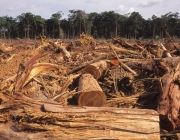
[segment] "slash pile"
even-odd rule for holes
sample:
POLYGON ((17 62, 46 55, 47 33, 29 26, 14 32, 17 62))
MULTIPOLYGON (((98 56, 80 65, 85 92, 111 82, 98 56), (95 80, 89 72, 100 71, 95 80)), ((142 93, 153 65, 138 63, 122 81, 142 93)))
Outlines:
MULTIPOLYGON (((125 110, 140 109, 152 109, 157 111, 160 117, 160 128, 170 132, 179 130, 180 126, 179 110, 180 106, 180 95, 179 84, 180 70, 179 43, 175 43, 171 40, 165 44, 163 42, 150 40, 143 41, 137 40, 127 40, 123 38, 114 38, 110 41, 100 40, 96 40, 89 36, 83 33, 78 40, 73 41, 69 40, 60 40, 48 39, 43 36, 36 37, 40 40, 1 40, 0 45, 0 112, 0 127, 5 129, 0 131, 0 138, 10 139, 9 134, 16 136, 16 139, 22 138, 26 136, 33 139, 38 138, 65 138, 68 134, 70 138, 80 138, 76 136, 83 137, 86 130, 88 136, 92 139, 91 132, 84 128, 92 128, 96 127, 105 129, 102 123, 93 125, 94 117, 99 117, 98 114, 73 114, 77 110, 78 106, 84 106, 99 107, 100 112, 102 107, 108 111, 107 107, 118 108, 124 108, 125 110), (64 110, 68 110, 67 106, 70 106, 72 112, 66 114, 56 113, 64 110), (85 129, 80 133, 72 128, 85 129), (64 129, 69 127, 68 132, 64 129), (60 131, 59 126, 63 126, 61 130, 60 131), (78 123, 74 123, 75 119, 78 123), (87 120, 88 124, 85 123, 87 120)), ((102 119, 107 120, 106 116, 100 116, 98 121, 102 119)), ((115 120, 117 116, 110 113, 115 120)), ((108 135, 103 134, 102 137, 108 135)))

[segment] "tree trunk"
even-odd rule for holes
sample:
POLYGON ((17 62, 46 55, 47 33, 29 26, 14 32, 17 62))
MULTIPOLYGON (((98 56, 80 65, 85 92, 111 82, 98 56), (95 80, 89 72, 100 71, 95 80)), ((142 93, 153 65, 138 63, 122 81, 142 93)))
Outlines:
POLYGON ((116 20, 115 27, 115 37, 117 37, 117 22, 116 20))
POLYGON ((156 27, 156 23, 153 29, 153 39, 155 39, 156 27))
POLYGON ((59 34, 59 38, 61 38, 61 30, 60 25, 60 21, 58 22, 59 34))
POLYGON ((54 28, 55 24, 53 24, 53 40, 54 38, 54 30, 55 26, 54 28))
POLYGON ((96 80, 91 74, 83 74, 79 80, 79 82, 78 91, 80 92, 78 96, 78 105, 81 106, 97 106, 95 107, 103 106, 106 102, 106 96, 103 92, 101 88, 96 80))
POLYGON ((34 107, 28 107, 18 108, 11 113, 6 115, 0 114, 1 123, 0 124, 0 139, 3 140, 27 140, 31 139, 35 140, 64 139, 72 140, 83 139, 99 139, 130 140, 160 140, 159 118, 158 113, 152 110, 138 109, 126 109, 103 107, 81 107, 63 106, 51 104, 44 104, 43 107, 46 112, 42 112, 38 109, 34 107), (21 120, 17 121, 19 117, 21 120), (7 122, 2 123, 6 120, 7 122))
MULTIPOLYGON (((64 123, 60 122, 59 123, 65 132, 68 132, 68 128, 69 129, 76 134, 76 136, 72 135, 73 138, 82 139, 89 139, 93 137, 94 138, 105 139, 136 140, 160 140, 160 138, 159 117, 157 112, 153 110, 139 109, 116 108, 102 107, 58 107, 60 106, 53 107, 50 105, 45 104, 44 107, 46 111, 51 112, 52 111, 63 114, 66 114, 66 117, 64 123), (72 120, 73 117, 73 122, 72 120), (83 134, 82 136, 80 135, 83 134)), ((71 137, 69 134, 69 138, 71 137)), ((59 120, 61 119, 56 119, 59 120)))
POLYGON ((34 39, 36 39, 37 33, 37 25, 35 28, 35 32, 34 39))
POLYGON ((29 35, 30 25, 28 23, 27 28, 27 37, 29 40, 29 35))
POLYGON ((4 39, 6 39, 6 34, 5 33, 6 31, 3 32, 4 39))
POLYGON ((42 28, 42 36, 44 36, 44 35, 45 30, 43 26, 42 28))
POLYGON ((24 36, 25 40, 27 38, 26 34, 26 30, 28 29, 24 28, 24 34, 25 32, 24 36))
POLYGON ((75 30, 73 25, 72 30, 72 37, 75 38, 75 30))
POLYGON ((68 39, 70 39, 69 30, 68 31, 68 39))
POLYGON ((85 18, 83 18, 84 31, 85 34, 87 34, 87 30, 85 24, 85 18))
POLYGON ((102 60, 101 60, 97 62, 92 64, 85 67, 82 72, 83 74, 88 73, 94 76, 95 79, 99 79, 101 76, 103 72, 104 71, 108 69, 108 63, 106 61, 102 60))
POLYGON ((80 25, 79 36, 81 33, 81 18, 80 21, 80 25))
POLYGON ((68 52, 65 45, 61 42, 59 42, 57 41, 52 44, 55 46, 57 46, 55 47, 61 49, 64 54, 67 58, 70 58, 71 56, 70 52, 68 52))

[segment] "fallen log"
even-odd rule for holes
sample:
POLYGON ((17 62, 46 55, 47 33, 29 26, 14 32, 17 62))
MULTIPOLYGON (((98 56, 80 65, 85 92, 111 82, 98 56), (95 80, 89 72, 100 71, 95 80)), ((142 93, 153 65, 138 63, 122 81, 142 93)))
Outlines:
POLYGON ((106 100, 106 96, 103 92, 101 88, 95 78, 90 74, 83 74, 79 80, 79 82, 78 91, 80 92, 78 96, 78 105, 81 106, 101 106, 105 104, 106 100))
POLYGON ((126 41, 126 39, 122 38, 112 38, 114 42, 114 44, 118 43, 119 44, 122 46, 125 46, 130 47, 135 49, 144 50, 144 48, 138 44, 138 41, 137 44, 131 44, 126 41))
POLYGON ((94 76, 95 79, 99 79, 101 76, 103 72, 104 71, 108 69, 108 67, 109 67, 107 62, 103 60, 99 60, 101 61, 96 62, 85 67, 82 72, 84 74, 88 73, 94 76))
POLYGON ((5 43, 3 43, 2 45, 1 43, 0 50, 0 51, 4 52, 4 53, 13 51, 15 49, 13 47, 9 45, 5 45, 5 43))
POLYGON ((135 54, 139 54, 139 52, 137 51, 135 51, 127 49, 121 47, 117 47, 114 45, 110 45, 113 46, 114 50, 116 50, 116 52, 128 53, 135 54))
POLYGON ((101 56, 100 56, 95 59, 92 60, 88 62, 84 63, 81 65, 73 69, 67 73, 68 75, 77 71, 87 66, 88 65, 89 65, 98 61, 102 59, 107 59, 108 56, 107 55, 103 56, 105 55, 101 56))
POLYGON ((170 53, 166 51, 168 50, 166 48, 161 42, 160 44, 162 48, 165 52, 167 56, 168 57, 172 57, 170 53))
POLYGON ((127 62, 125 64, 132 68, 133 69, 142 69, 152 71, 156 70, 155 69, 155 65, 158 66, 163 63, 168 65, 163 67, 167 67, 166 68, 168 71, 170 68, 170 66, 172 66, 171 68, 172 68, 177 65, 180 60, 180 57, 167 57, 165 58, 160 58, 148 60, 140 59, 129 59, 125 60, 121 59, 121 61, 127 62))
MULTIPOLYGON (((52 134, 50 134, 47 132, 36 133, 32 132, 34 133, 29 133, 26 131, 20 132, 15 132, 20 130, 15 130, 17 129, 15 125, 11 123, 4 123, 2 124, 1 122, 0 127, 0 139, 3 140, 29 140, 31 139, 36 140, 48 140, 50 139, 50 135, 52 134), (46 136, 46 135, 49 135, 48 139, 46 136)), ((41 124, 40 126, 42 127, 41 124)))
POLYGON ((63 45, 62 41, 59 40, 53 43, 53 45, 57 48, 61 49, 64 54, 68 59, 69 57, 70 59, 71 55, 69 51, 67 51, 66 46, 63 45))
POLYGON ((159 116, 156 111, 152 110, 142 109, 136 109, 101 107, 83 107, 65 106, 44 104, 44 110, 47 112, 42 112, 38 109, 24 106, 24 109, 15 110, 19 113, 11 113, 11 118, 18 118, 11 123, 9 119, 7 123, 0 123, 0 138, 10 140, 12 135, 14 140, 18 140, 22 139, 25 140, 32 139, 36 140, 41 139, 45 140, 52 139, 76 139, 112 139, 116 140, 120 139, 125 140, 160 140, 159 116))

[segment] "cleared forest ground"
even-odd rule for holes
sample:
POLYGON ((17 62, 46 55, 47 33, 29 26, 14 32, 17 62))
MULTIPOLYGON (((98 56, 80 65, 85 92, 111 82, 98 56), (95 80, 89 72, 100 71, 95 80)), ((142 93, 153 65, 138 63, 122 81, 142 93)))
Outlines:
MULTIPOLYGON (((9 131, 9 126, 15 132, 17 131, 26 132, 26 134, 17 135, 17 139, 31 132, 41 132, 38 138, 58 138, 60 134, 57 125, 51 125, 51 129, 58 130, 56 133, 52 133, 48 125, 53 123, 53 118, 58 120, 58 116, 48 113, 42 114, 46 108, 41 109, 44 104, 52 104, 49 110, 53 113, 56 109, 53 105, 66 105, 80 106, 80 101, 79 97, 82 92, 79 87, 80 79, 83 74, 91 74, 97 82, 102 93, 95 100, 90 106, 121 108, 146 109, 151 109, 157 111, 160 116, 160 128, 166 130, 167 132, 178 131, 180 127, 179 120, 179 109, 180 105, 179 100, 179 72, 180 68, 179 59, 179 49, 180 45, 178 41, 174 42, 170 41, 167 44, 160 41, 147 40, 143 41, 137 40, 129 40, 122 38, 112 38, 112 40, 96 40, 82 33, 78 40, 61 40, 49 39, 41 36, 36 40, 25 40, 21 39, 13 40, 0 40, 0 104, 0 121, 2 126, 9 131), (101 105, 96 104, 104 94, 106 99, 101 105), (92 65, 98 62, 101 64, 92 65), (46 124, 41 127, 40 124, 46 124), (9 124, 14 123, 13 126, 9 124)), ((1 131, 2 138, 9 138, 7 132, 1 131)), ((84 104, 88 106, 89 98, 95 98, 89 95, 84 104)), ((70 138, 80 135, 72 132, 70 138)), ((163 136, 167 135, 164 130, 163 136)), ((68 136, 61 132, 61 135, 68 136)))

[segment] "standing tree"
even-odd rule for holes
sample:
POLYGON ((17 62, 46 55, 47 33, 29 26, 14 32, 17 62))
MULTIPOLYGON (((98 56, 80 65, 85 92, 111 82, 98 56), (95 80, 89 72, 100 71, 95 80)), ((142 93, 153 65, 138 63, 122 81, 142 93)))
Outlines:
POLYGON ((86 15, 85 11, 79 10, 70 10, 69 12, 71 13, 68 15, 68 19, 71 25, 71 30, 73 39, 75 36, 78 36, 83 32, 87 33, 88 24, 87 21, 87 13, 86 15))
POLYGON ((152 28, 153 32, 153 38, 156 39, 157 39, 158 35, 161 39, 163 36, 163 31, 164 33, 163 28, 164 24, 162 19, 158 17, 157 18, 154 14, 152 17, 152 26, 153 30, 152 28))
POLYGON ((28 12, 29 13, 24 13, 20 15, 17 17, 20 23, 23 25, 24 29, 24 38, 30 38, 30 31, 32 24, 33 26, 34 19, 34 15, 33 14, 28 12))
POLYGON ((134 38, 138 38, 137 37, 139 33, 140 29, 142 29, 143 18, 142 17, 138 12, 132 12, 128 19, 129 33, 129 37, 130 39, 130 35, 134 36, 134 38))
POLYGON ((0 27, 1 37, 1 39, 3 35, 3 38, 6 38, 5 34, 6 30, 5 25, 5 21, 4 17, 0 17, 0 27))
POLYGON ((98 14, 99 13, 94 12, 93 13, 87 14, 87 29, 86 33, 90 35, 93 35, 95 38, 96 34, 96 26, 94 25, 94 21, 98 14))
POLYGON ((70 37, 70 22, 68 20, 64 19, 62 20, 61 21, 61 26, 64 32, 64 37, 69 39, 70 37))
POLYGON ((82 24, 84 29, 83 31, 86 33, 86 15, 85 11, 79 10, 77 10, 77 18, 79 22, 79 34, 83 33, 82 32, 82 24))
POLYGON ((63 13, 60 11, 57 12, 53 14, 52 13, 51 20, 52 18, 54 22, 53 27, 53 39, 55 36, 55 25, 58 24, 59 38, 63 38, 63 30, 61 28, 60 24, 60 20, 62 17, 63 13))
POLYGON ((46 19, 44 19, 40 16, 39 15, 35 15, 34 18, 34 22, 35 32, 35 36, 36 38, 37 34, 39 35, 40 34, 44 36, 45 32, 45 22, 46 24, 45 20, 46 19))
POLYGON ((69 10, 70 15, 69 13, 68 18, 68 19, 70 23, 71 27, 71 34, 72 38, 74 38, 76 34, 76 30, 77 20, 76 21, 77 15, 77 11, 75 10, 69 10))

